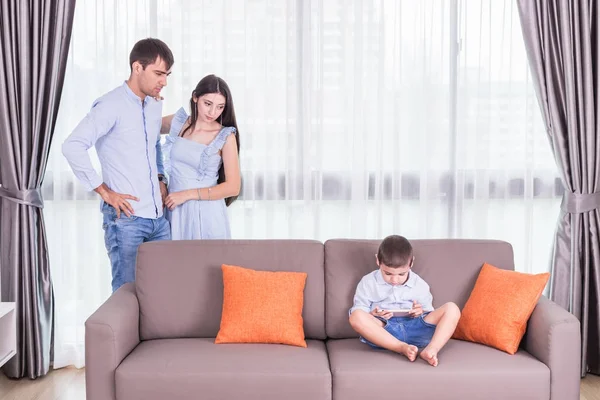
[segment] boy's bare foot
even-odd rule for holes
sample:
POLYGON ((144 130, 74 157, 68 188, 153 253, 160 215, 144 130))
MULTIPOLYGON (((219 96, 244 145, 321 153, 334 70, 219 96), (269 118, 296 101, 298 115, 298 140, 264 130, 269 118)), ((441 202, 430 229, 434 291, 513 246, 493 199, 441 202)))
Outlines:
POLYGON ((432 366, 434 366, 434 367, 438 365, 438 358, 437 356, 438 350, 428 346, 421 352, 420 357, 426 361, 432 366))
POLYGON ((407 357, 411 362, 415 361, 418 352, 418 348, 417 347, 413 345, 409 345, 405 343, 403 343, 403 347, 401 348, 399 352, 407 357))

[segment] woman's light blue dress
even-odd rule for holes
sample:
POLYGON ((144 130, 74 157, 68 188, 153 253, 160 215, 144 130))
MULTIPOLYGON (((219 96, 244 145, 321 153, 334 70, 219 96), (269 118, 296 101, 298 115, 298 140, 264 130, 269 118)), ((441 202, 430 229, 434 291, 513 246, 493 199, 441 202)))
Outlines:
MULTIPOLYGON (((210 144, 206 145, 178 136, 188 116, 185 110, 181 107, 172 119, 170 131, 163 146, 163 155, 165 159, 165 170, 168 175, 170 193, 184 190, 211 187, 217 185, 218 171, 222 163, 222 159, 219 152, 223 147, 228 136, 236 131, 234 127, 223 127, 210 144)), ((170 221, 173 240, 213 239, 227 239, 231 238, 228 215, 224 199, 217 200, 190 200, 178 206, 172 211, 167 210, 166 217, 170 221)))

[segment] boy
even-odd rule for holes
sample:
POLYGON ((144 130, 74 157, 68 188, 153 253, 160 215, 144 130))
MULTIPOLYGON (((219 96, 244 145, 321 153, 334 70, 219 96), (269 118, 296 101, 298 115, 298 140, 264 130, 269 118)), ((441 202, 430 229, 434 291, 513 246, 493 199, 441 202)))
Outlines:
POLYGON ((419 350, 422 350, 419 356, 433 366, 438 366, 438 353, 451 337, 460 318, 460 310, 456 304, 449 302, 436 309, 432 305, 433 298, 426 282, 411 270, 414 260, 412 246, 406 238, 396 235, 385 237, 380 245, 376 257, 376 262, 379 268, 363 277, 357 287, 353 306, 350 310, 349 324, 361 335, 361 340, 375 348, 384 348, 404 355, 411 361, 415 360, 419 350), (405 315, 397 316, 391 310, 403 310, 405 315))

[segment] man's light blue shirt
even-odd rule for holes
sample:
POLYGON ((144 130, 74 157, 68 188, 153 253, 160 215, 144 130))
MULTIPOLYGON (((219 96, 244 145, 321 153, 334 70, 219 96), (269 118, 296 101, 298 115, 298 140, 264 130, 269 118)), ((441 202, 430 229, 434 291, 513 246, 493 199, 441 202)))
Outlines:
POLYGON ((363 310, 368 313, 377 307, 384 310, 401 309, 411 309, 414 300, 421 304, 424 312, 434 311, 432 303, 433 299, 429 286, 424 280, 411 270, 407 281, 402 285, 392 285, 386 282, 383 277, 381 271, 378 269, 363 277, 359 283, 356 290, 353 307, 349 310, 349 314, 358 309, 363 310))
POLYGON ((62 151, 76 176, 88 190, 93 190, 104 182, 111 190, 123 194, 128 194, 137 197, 140 201, 128 200, 134 209, 134 216, 155 219, 163 215, 163 207, 157 174, 164 174, 160 135, 162 116, 162 102, 148 96, 142 101, 125 83, 94 101, 90 111, 65 141, 62 147, 62 151), (102 177, 93 169, 88 150, 95 145, 102 171, 102 177))

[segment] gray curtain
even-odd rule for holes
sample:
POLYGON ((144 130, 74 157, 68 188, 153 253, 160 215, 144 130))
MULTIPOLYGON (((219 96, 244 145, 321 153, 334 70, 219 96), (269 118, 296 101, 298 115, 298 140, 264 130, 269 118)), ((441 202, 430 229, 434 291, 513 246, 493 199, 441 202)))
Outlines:
POLYGON ((0 0, 0 265, 1 301, 16 301, 17 331, 17 354, 3 368, 6 375, 15 378, 26 376, 32 379, 48 373, 50 362, 53 328, 54 306, 42 209, 43 205, 40 189, 44 175, 56 120, 64 78, 74 12, 75 0, 0 0))
POLYGON ((565 191, 556 229, 554 245, 552 250, 550 298, 571 312, 580 320, 582 332, 582 377, 588 372, 600 375, 600 316, 599 312, 600 276, 600 108, 600 85, 599 81, 600 65, 599 17, 597 0, 518 0, 521 24, 530 65, 549 140, 560 172, 565 191))

